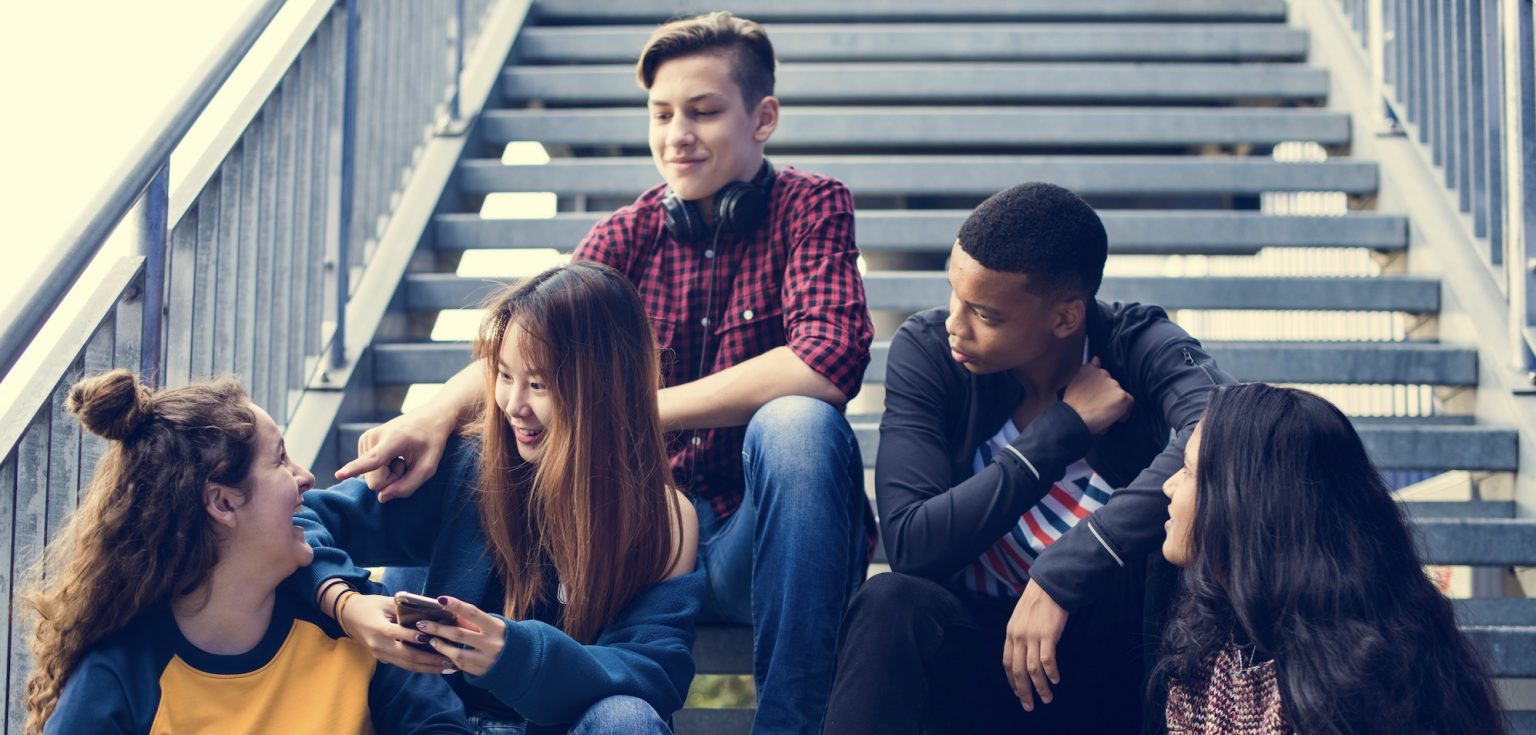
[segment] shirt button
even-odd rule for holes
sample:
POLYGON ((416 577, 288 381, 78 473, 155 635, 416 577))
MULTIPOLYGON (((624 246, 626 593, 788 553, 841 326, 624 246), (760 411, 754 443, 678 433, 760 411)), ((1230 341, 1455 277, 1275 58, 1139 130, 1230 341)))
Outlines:
POLYGON ((753 310, 749 309, 743 312, 742 315, 743 319, 748 320, 752 320, 755 315, 753 310))
POLYGON ((700 320, 701 325, 706 327, 709 325, 709 321, 708 317, 705 317, 700 320))
POLYGON ((700 446, 702 442, 702 437, 695 435, 691 441, 694 446, 700 446))
POLYGON ((707 258, 713 258, 716 252, 712 249, 707 249, 703 255, 707 258))

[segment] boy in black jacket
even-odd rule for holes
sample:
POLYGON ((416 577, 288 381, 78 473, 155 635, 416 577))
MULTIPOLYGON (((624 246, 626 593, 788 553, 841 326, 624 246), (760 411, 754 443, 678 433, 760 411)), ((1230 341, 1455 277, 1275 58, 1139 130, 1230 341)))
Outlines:
POLYGON ((1156 652, 1143 632, 1155 632, 1174 577, 1157 553, 1167 515, 1162 483, 1182 465, 1183 448, 1216 385, 1232 382, 1193 339, 1156 307, 1096 301, 1107 253, 1107 236, 1090 205, 1062 187, 1039 183, 1016 186, 988 199, 964 222, 950 259, 951 304, 910 317, 891 342, 876 480, 883 536, 893 573, 874 576, 861 588, 844 620, 836 679, 824 731, 831 733, 967 732, 1086 733, 1135 732, 1140 719, 1144 655, 1156 652))

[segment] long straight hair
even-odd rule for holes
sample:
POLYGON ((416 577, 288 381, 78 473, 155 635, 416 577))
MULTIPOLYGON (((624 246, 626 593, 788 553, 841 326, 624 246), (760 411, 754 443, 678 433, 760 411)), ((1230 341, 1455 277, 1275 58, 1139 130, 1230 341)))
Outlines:
POLYGON ((1332 404, 1312 393, 1260 384, 1220 387, 1212 396, 1201 425, 1191 559, 1181 573, 1182 596, 1166 632, 1157 679, 1196 682, 1209 676, 1210 659, 1222 648, 1237 642, 1275 660, 1285 715, 1296 731, 1304 733, 1501 733, 1506 728, 1482 658, 1457 628, 1451 604, 1426 577, 1405 519, 1349 420, 1332 404))
POLYGON ((486 365, 486 382, 478 508, 506 588, 505 613, 514 619, 525 617, 550 595, 542 569, 546 559, 552 563, 567 593, 559 627, 578 641, 591 643, 637 594, 664 578, 679 556, 672 533, 683 509, 674 496, 657 403, 660 380, 659 352, 647 314, 634 287, 618 272, 601 264, 581 262, 552 268, 503 292, 489 305, 475 344, 475 357, 486 365), (520 354, 547 382, 554 413, 545 426, 543 456, 532 468, 520 458, 507 418, 494 400, 497 357, 513 325, 521 329, 520 354))
POLYGON ((66 404, 86 429, 109 440, 80 505, 33 571, 23 599, 35 624, 31 648, 38 666, 26 683, 27 734, 39 733, 56 708, 63 685, 92 645, 123 628, 142 611, 198 590, 208 581, 219 560, 220 539, 215 524, 205 511, 204 493, 211 482, 243 492, 252 457, 256 420, 246 394, 236 379, 226 378, 153 393, 126 371, 118 370, 83 380, 72 387, 66 404))

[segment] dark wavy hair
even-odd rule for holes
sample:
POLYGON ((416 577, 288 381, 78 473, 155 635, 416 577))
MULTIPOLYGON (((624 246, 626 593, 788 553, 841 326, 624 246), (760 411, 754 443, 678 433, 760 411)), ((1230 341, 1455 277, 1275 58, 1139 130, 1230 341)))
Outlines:
POLYGON ((1507 729, 1482 658, 1456 626, 1452 606, 1425 575, 1406 521, 1349 420, 1333 404, 1308 392, 1259 384, 1218 387, 1202 420, 1190 558, 1181 575, 1182 594, 1167 628, 1154 682, 1200 681, 1209 676, 1210 660, 1224 647, 1238 642, 1275 661, 1285 716, 1297 732, 1313 734, 1434 732, 1503 733, 1507 729))

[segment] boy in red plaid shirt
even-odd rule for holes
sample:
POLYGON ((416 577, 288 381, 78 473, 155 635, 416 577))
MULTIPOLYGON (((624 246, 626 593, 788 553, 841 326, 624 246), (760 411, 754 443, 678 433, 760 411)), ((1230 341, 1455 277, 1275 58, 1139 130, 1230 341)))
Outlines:
MULTIPOLYGON (((851 194, 838 180, 790 169, 775 171, 762 152, 778 123, 773 50, 761 25, 720 12, 667 23, 656 30, 641 55, 636 73, 649 98, 651 154, 664 182, 597 224, 578 247, 574 258, 601 261, 625 273, 637 287, 657 332, 666 386, 660 395, 660 415, 670 431, 674 476, 693 498, 700 514, 700 563, 710 581, 703 619, 753 624, 758 705, 754 732, 818 732, 831 683, 838 626, 848 597, 864 578, 872 530, 859 447, 840 408, 860 389, 873 332, 858 270, 851 194)), ((384 499, 406 495, 434 471, 447 437, 482 392, 478 368, 471 366, 454 378, 431 404, 374 429, 360 439, 359 459, 338 471, 338 478, 386 468, 393 457, 405 456, 407 468, 401 477, 370 482, 384 499)))

